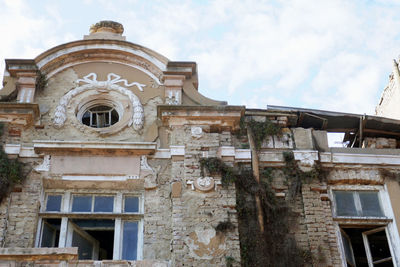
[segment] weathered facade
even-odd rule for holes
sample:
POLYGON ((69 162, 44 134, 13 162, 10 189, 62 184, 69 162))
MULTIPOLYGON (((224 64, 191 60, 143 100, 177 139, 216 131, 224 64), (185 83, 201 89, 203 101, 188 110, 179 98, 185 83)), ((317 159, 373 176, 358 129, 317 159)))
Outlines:
POLYGON ((371 116, 279 107, 256 110, 208 99, 199 93, 196 62, 173 62, 147 48, 125 41, 122 24, 105 21, 92 26, 91 33, 80 40, 55 47, 30 60, 7 59, 0 105, 0 121, 4 124, 2 138, 3 148, 9 158, 24 163, 24 181, 12 184, 0 203, 0 266, 49 266, 56 265, 93 266, 279 266, 400 266, 400 188, 399 183, 400 157, 399 153, 400 121, 371 116), (344 132, 349 145, 345 148, 329 148, 326 132, 344 132), (206 166, 209 159, 215 159, 218 166, 206 166), (256 139, 263 130, 262 139, 256 139))

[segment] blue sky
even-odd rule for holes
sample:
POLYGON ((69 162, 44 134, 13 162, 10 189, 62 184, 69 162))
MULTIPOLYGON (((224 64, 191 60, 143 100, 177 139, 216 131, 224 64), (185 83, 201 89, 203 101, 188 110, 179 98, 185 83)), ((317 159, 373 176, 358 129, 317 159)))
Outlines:
POLYGON ((400 1, 391 0, 369 1, 322 0, 242 1, 219 0, 213 1, 124 1, 86 0, 80 1, 0 0, 0 52, 1 70, 4 70, 4 58, 33 58, 42 52, 61 43, 81 39, 89 30, 90 25, 102 20, 114 20, 124 24, 126 40, 151 48, 172 60, 194 61, 198 63, 200 85, 199 91, 209 97, 220 100, 226 100, 229 104, 263 108, 268 104, 372 114, 392 68, 392 59, 400 55, 400 1))

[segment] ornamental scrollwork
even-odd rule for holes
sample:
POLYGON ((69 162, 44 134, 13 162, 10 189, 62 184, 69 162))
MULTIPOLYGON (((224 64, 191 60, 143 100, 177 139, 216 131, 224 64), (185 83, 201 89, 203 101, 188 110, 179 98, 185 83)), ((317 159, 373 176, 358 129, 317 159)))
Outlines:
POLYGON ((131 91, 125 88, 126 87, 136 86, 141 92, 146 85, 135 82, 129 84, 127 80, 123 79, 118 75, 113 73, 108 73, 106 81, 97 81, 97 73, 91 73, 76 81, 77 84, 82 83, 87 83, 73 89, 68 92, 61 98, 57 107, 56 108, 53 122, 56 127, 62 127, 67 119, 67 106, 71 99, 77 95, 85 91, 92 89, 104 89, 116 91, 128 97, 132 105, 133 109, 132 115, 128 125, 133 127, 136 130, 140 130, 143 128, 144 120, 144 110, 142 105, 138 97, 131 91), (123 87, 117 84, 122 82, 125 87, 123 87))

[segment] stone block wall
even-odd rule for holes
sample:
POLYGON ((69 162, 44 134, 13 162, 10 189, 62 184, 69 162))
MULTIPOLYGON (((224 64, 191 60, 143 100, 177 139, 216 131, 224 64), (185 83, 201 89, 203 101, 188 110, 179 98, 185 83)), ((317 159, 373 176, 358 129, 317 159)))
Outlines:
MULTIPOLYGON (((1 236, 0 239, 3 247, 15 247, 28 248, 34 246, 36 230, 37 228, 38 214, 40 206, 40 198, 42 185, 41 184, 41 178, 39 174, 32 171, 31 170, 25 181, 20 185, 15 186, 13 190, 2 202, 0 206, 1 214, 0 232, 1 236)), ((26 168, 30 169, 33 164, 28 162, 26 168)))
MULTIPOLYGON (((172 163, 171 181, 178 183, 182 190, 180 194, 175 194, 172 198, 172 257, 173 266, 225 266, 226 257, 232 257, 238 265, 240 261, 240 249, 237 225, 235 189, 233 185, 226 188, 219 185, 207 192, 201 192, 192 188, 191 183, 201 175, 199 160, 203 157, 216 157, 219 145, 231 145, 231 137, 229 132, 215 133, 210 133, 207 126, 202 127, 202 134, 198 136, 192 136, 192 126, 176 127, 171 133, 171 144, 185 145, 185 155, 183 159, 178 159, 172 163), (215 231, 219 223, 230 222, 235 227, 225 232, 215 231)), ((219 178, 213 177, 217 183, 219 178)))

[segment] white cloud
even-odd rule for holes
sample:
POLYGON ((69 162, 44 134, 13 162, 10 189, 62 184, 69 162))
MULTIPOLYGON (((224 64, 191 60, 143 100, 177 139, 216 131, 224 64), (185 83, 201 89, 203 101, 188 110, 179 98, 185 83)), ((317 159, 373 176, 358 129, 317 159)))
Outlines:
MULTIPOLYGON (((107 1, 96 1, 96 16, 123 22, 128 40, 149 47, 173 60, 197 61, 199 70, 200 91, 207 96, 220 92, 216 97, 228 100, 230 104, 247 104, 253 107, 265 107, 266 103, 280 105, 298 105, 300 99, 303 107, 337 110, 361 113, 367 112, 372 113, 391 68, 391 59, 400 53, 399 33, 400 19, 396 11, 400 5, 393 0, 361 1, 332 0, 325 1, 290 0, 282 1, 258 1, 254 0, 238 1, 228 0, 183 2, 179 1, 107 1), (249 84, 258 84, 259 89, 248 90, 249 84), (246 95, 241 92, 248 89, 246 95)), ((0 36, 11 36, 0 43, 0 57, 33 57, 46 48, 74 39, 77 33, 70 33, 64 20, 80 21, 74 14, 65 14, 55 2, 39 16, 29 11, 35 7, 22 0, 0 0, 1 5, 6 7, 0 10, 0 20, 10 27, 0 27, 0 36)), ((93 8, 92 0, 85 0, 86 8, 93 8)), ((80 25, 85 29, 90 25, 80 25)))

